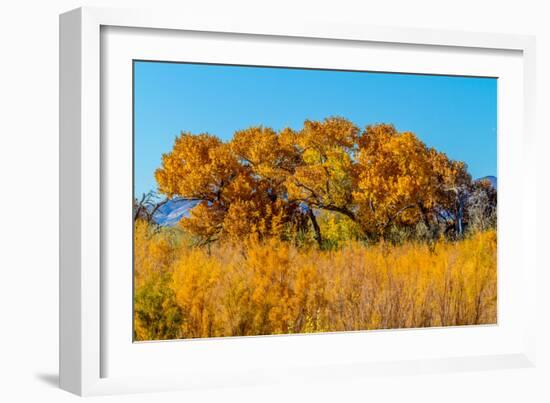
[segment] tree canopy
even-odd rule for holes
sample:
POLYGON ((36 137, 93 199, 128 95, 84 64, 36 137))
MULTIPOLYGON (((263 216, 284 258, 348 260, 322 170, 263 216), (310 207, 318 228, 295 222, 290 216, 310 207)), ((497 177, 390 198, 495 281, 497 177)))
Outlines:
MULTIPOLYGON (((296 231, 311 231, 321 246, 323 237, 318 221, 318 215, 327 212, 343 216, 357 226, 365 239, 383 239, 391 228, 412 228, 420 223, 430 230, 443 228, 456 234, 462 234, 465 220, 468 214, 466 199, 474 190, 478 193, 477 201, 491 198, 478 195, 488 189, 473 182, 463 162, 450 160, 445 154, 427 146, 412 132, 397 132, 394 126, 387 124, 371 125, 362 130, 343 117, 331 117, 321 121, 305 121, 302 129, 298 131, 286 128, 278 132, 266 127, 253 127, 235 132, 231 140, 225 143, 213 135, 184 133, 177 137, 170 152, 162 156, 161 166, 155 173, 159 191, 169 198, 178 197, 200 201, 179 224, 206 243, 220 239, 241 239, 252 236, 261 238, 276 237, 283 238, 296 231)), ((476 211, 484 210, 478 206, 476 211)))

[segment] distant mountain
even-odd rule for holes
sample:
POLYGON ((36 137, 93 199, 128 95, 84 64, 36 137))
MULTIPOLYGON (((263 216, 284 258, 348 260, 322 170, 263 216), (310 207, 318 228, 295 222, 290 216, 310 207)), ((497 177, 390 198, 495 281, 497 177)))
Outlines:
POLYGON ((163 205, 156 211, 153 217, 157 224, 164 226, 174 226, 179 222, 181 218, 190 216, 189 215, 190 210, 196 206, 200 202, 196 201, 192 201, 185 199, 178 198, 174 198, 163 205))
POLYGON ((497 189, 497 177, 493 176, 487 176, 480 178, 475 181, 480 181, 485 180, 489 181, 494 189, 497 189))

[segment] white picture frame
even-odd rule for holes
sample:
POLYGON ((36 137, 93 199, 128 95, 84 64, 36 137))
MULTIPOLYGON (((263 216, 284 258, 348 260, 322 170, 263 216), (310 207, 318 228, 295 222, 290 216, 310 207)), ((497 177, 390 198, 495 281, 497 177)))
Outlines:
MULTIPOLYGON (((536 231, 535 169, 534 98, 535 85, 534 38, 527 36, 375 27, 302 21, 251 21, 202 19, 156 11, 82 8, 60 15, 60 383, 62 388, 80 395, 104 394, 220 386, 233 386, 310 379, 339 379, 376 373, 401 374, 534 366, 535 359, 535 323, 529 312, 535 312, 536 267, 533 238, 536 231), (173 52, 178 33, 192 32, 195 37, 217 32, 217 40, 232 36, 253 38, 256 43, 266 39, 284 49, 288 41, 323 41, 334 50, 349 44, 374 44, 378 46, 421 47, 426 52, 425 65, 411 65, 412 72, 480 75, 487 69, 502 69, 502 75, 510 78, 503 87, 506 96, 515 94, 513 103, 505 103, 505 116, 499 116, 499 126, 518 129, 499 144, 499 154, 512 168, 504 168, 504 196, 508 195, 509 207, 520 206, 521 214, 516 221, 501 225, 501 194, 499 188, 499 266, 504 257, 522 267, 499 292, 499 298, 514 286, 514 301, 504 301, 504 312, 510 312, 509 321, 499 322, 499 326, 478 329, 452 329, 448 332, 437 329, 403 331, 342 333, 325 336, 312 335, 241 338, 195 341, 185 354, 197 363, 203 357, 201 368, 193 371, 174 357, 181 352, 178 344, 186 341, 141 344, 138 351, 126 336, 113 325, 121 319, 116 312, 125 312, 126 304, 112 304, 109 291, 118 279, 109 276, 104 232, 109 226, 104 213, 112 208, 106 178, 110 177, 107 147, 128 148, 128 142, 118 141, 110 132, 113 123, 104 109, 106 101, 123 116, 128 111, 126 87, 112 87, 122 100, 113 102, 109 81, 102 80, 102 74, 121 74, 101 58, 109 57, 102 34, 115 26, 131 37, 141 29, 172 33, 167 40, 157 36, 158 49, 147 51, 148 41, 143 37, 131 46, 122 46, 114 40, 108 46, 118 46, 117 58, 124 64, 136 54, 166 58, 173 52), (406 355, 398 349, 392 357, 365 358, 360 354, 343 361, 330 352, 334 346, 358 344, 364 337, 380 339, 382 344, 406 340, 419 346, 437 343, 438 339, 464 346, 453 350, 442 343, 433 354, 406 355), (487 67, 476 65, 475 61, 461 63, 456 51, 469 52, 480 56, 495 53, 487 59, 487 67), (438 72, 431 50, 448 53, 447 67, 438 72), (276 359, 284 347, 304 352, 291 362, 276 359), (138 374, 131 371, 133 357, 137 359, 150 370, 138 374), (504 238, 506 248, 501 248, 501 228, 517 228, 517 233, 504 238), (481 340, 496 337, 505 341, 491 350, 481 340), (261 371, 253 362, 268 348, 276 353, 265 356, 261 371), (513 61, 499 63, 499 53, 514 52, 513 61), (131 363, 113 370, 106 364, 117 360, 131 363), (155 375, 154 367, 160 363, 170 370, 155 375), (236 357, 243 357, 242 362, 220 365, 236 357), (514 311, 515 297, 522 297, 522 305, 514 311), (477 349, 469 348, 477 340, 481 341, 477 349), (113 350, 126 352, 117 355, 113 350)), ((377 68, 389 71, 399 62, 393 58, 377 68)), ((263 53, 257 52, 244 59, 253 64, 263 53)), ((298 67, 307 62, 296 60, 298 67)), ((223 63, 223 55, 214 60, 223 63)))

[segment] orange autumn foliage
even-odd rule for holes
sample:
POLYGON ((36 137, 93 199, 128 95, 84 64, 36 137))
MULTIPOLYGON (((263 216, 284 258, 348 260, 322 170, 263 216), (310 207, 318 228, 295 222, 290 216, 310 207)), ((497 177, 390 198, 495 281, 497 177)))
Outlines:
POLYGON ((410 132, 399 133, 392 125, 376 125, 367 127, 359 140, 359 149, 357 169, 357 184, 353 194, 357 205, 361 223, 371 232, 376 232, 382 235, 389 225, 412 225, 422 221, 427 222, 435 209, 449 209, 456 198, 452 190, 469 185, 471 180, 464 163, 449 160, 446 155, 429 148, 410 132))
MULTIPOLYGON (((232 139, 225 143, 211 135, 183 133, 176 139, 172 151, 162 156, 162 165, 155 173, 160 192, 170 198, 177 197, 201 201, 190 216, 181 221, 183 228, 201 238, 203 243, 226 239, 245 239, 251 235, 263 238, 274 236, 284 237, 286 230, 296 231, 303 228, 303 222, 309 219, 318 243, 322 245, 323 234, 319 231, 315 211, 334 212, 345 216, 357 224, 366 239, 386 238, 391 227, 411 227, 421 222, 430 228, 438 224, 438 215, 443 209, 453 214, 446 218, 456 221, 463 218, 461 199, 465 191, 474 185, 464 163, 450 160, 445 154, 428 147, 411 132, 399 132, 390 124, 367 126, 363 132, 345 118, 331 117, 321 121, 305 121, 302 129, 297 131, 287 128, 277 132, 267 127, 253 127, 235 132, 232 139)), ((462 235, 462 221, 456 228, 462 235)))

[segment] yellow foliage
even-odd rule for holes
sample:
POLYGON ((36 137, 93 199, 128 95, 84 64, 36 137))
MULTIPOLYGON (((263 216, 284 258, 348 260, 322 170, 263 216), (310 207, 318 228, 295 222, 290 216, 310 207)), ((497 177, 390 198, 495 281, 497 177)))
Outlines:
POLYGON ((231 140, 225 143, 213 135, 183 133, 175 139, 172 150, 162 156, 162 166, 154 172, 160 191, 169 198, 178 197, 200 201, 190 217, 182 220, 182 227, 207 243, 226 238, 243 240, 250 236, 282 236, 284 227, 292 226, 308 217, 319 246, 323 246, 323 237, 311 212, 315 210, 339 213, 356 223, 364 238, 373 239, 386 238, 390 230, 398 228, 411 228, 420 223, 432 229, 442 223, 447 226, 449 221, 454 221, 458 235, 462 235, 465 196, 473 184, 464 163, 450 160, 445 154, 428 147, 412 132, 398 132, 391 124, 368 125, 362 133, 352 122, 340 117, 331 117, 320 121, 305 120, 302 130, 297 131, 287 128, 278 132, 262 126, 236 131, 231 140), (446 212, 442 220, 441 211, 446 212))
POLYGON ((217 137, 206 134, 195 135, 188 133, 182 133, 180 137, 176 137, 172 152, 162 155, 162 166, 154 173, 159 186, 159 191, 170 197, 180 195, 189 198, 214 201, 217 190, 232 173, 239 170, 240 166, 231 154, 228 146, 220 141, 217 137))
POLYGON ((456 198, 456 192, 459 187, 470 183, 471 179, 467 173, 464 163, 449 160, 445 154, 429 148, 411 132, 399 133, 392 125, 382 124, 380 125, 368 126, 359 140, 357 175, 357 184, 353 194, 355 202, 359 207, 358 217, 364 228, 369 232, 377 232, 381 234, 392 224, 411 225, 428 219, 427 214, 435 207, 452 209, 451 204, 456 198))
POLYGON ((324 242, 327 247, 337 248, 351 241, 356 241, 361 239, 362 233, 360 226, 348 217, 341 214, 328 211, 324 211, 319 214, 318 220, 324 242))
POLYGON ((159 187, 159 191, 169 197, 176 196, 200 201, 191 211, 190 216, 181 220, 180 225, 184 230, 199 238, 202 244, 218 240, 228 240, 245 239, 251 236, 257 236, 262 238, 281 235, 285 224, 291 224, 296 214, 298 205, 286 198, 283 184, 293 158, 290 146, 280 143, 276 133, 270 129, 259 127, 237 132, 230 143, 224 143, 215 137, 205 134, 195 135, 183 133, 177 138, 170 153, 162 155, 162 165, 155 174, 159 187))
POLYGON ((167 230, 160 232, 156 231, 143 220, 136 220, 134 231, 134 337, 138 340, 149 340, 170 339, 182 337, 181 324, 182 315, 179 306, 175 303, 174 294, 169 285, 172 277, 173 264, 178 256, 177 250, 185 244, 174 232, 167 230))
POLYGON ((381 243, 369 246, 351 240, 335 250, 321 250, 317 248, 299 248, 275 238, 258 239, 251 238, 241 243, 217 243, 208 248, 191 247, 174 241, 168 231, 153 233, 142 223, 137 222, 135 234, 135 296, 140 295, 158 272, 166 273, 165 295, 149 292, 145 293, 147 304, 140 300, 141 314, 135 314, 136 340, 299 333, 480 324, 496 323, 496 231, 489 231, 475 234, 458 242, 437 241, 432 247, 421 243, 408 243, 398 246, 381 243), (145 311, 149 305, 161 310, 153 315, 145 311), (154 317, 164 324, 161 328, 146 319, 154 317))
POLYGON ((333 209, 348 209, 352 201, 352 192, 354 167, 353 158, 353 150, 358 137, 359 129, 345 119, 337 117, 331 117, 321 122, 305 120, 303 129, 294 137, 301 161, 295 168, 293 174, 287 177, 286 186, 289 198, 302 201, 311 207, 333 209))

